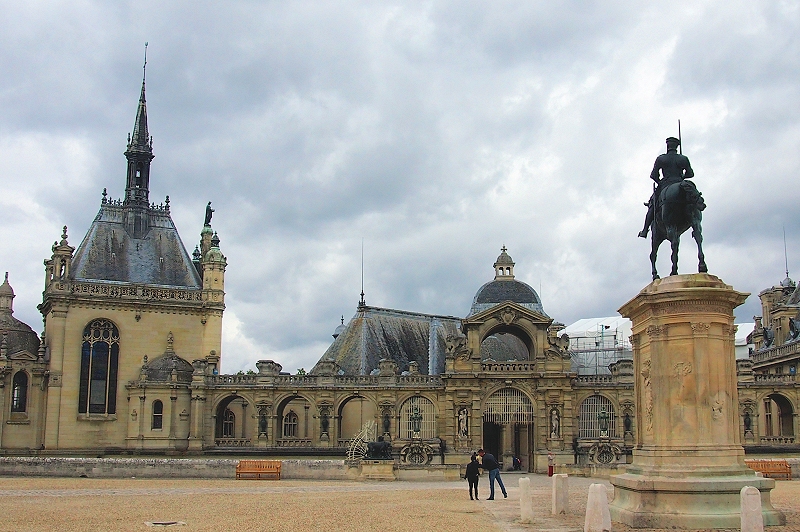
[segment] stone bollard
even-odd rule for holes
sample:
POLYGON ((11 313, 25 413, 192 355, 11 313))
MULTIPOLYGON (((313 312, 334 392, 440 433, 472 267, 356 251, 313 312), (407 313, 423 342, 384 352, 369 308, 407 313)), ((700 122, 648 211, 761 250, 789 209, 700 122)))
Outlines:
POLYGON ((520 507, 521 523, 533 523, 533 509, 530 485, 531 486, 530 478, 523 477, 519 479, 520 507))
POLYGON ((604 485, 595 483, 590 485, 589 490, 584 529, 584 532, 611 532, 611 521, 606 489, 604 485))
POLYGON ((746 486, 741 489, 740 495, 741 505, 741 532, 762 532, 764 531, 760 490, 751 486, 746 486))
POLYGON ((552 478, 552 515, 566 514, 568 509, 568 474, 555 474, 552 478))

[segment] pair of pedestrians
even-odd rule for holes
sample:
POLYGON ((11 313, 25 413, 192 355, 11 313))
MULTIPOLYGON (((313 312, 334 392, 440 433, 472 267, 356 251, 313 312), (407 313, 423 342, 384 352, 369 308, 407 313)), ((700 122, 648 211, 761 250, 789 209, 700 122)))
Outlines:
POLYGON ((474 500, 478 500, 478 489, 479 468, 489 471, 490 493, 490 497, 486 500, 494 500, 495 484, 496 479, 505 498, 507 498, 507 493, 500 475, 500 471, 499 464, 493 455, 481 449, 477 453, 481 458, 481 463, 478 463, 477 458, 474 452, 471 458, 471 462, 467 466, 465 475, 469 483, 470 499, 473 499, 473 487, 474 489, 474 500))

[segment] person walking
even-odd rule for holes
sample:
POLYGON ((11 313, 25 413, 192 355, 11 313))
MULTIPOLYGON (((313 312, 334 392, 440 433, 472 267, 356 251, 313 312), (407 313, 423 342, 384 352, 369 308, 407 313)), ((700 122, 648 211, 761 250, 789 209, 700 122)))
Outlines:
POLYGON ((490 497, 486 500, 494 500, 494 484, 496 479, 502 491, 504 498, 507 498, 507 493, 500 474, 499 464, 493 455, 489 453, 486 453, 484 449, 480 449, 478 452, 482 459, 481 468, 485 470, 489 471, 490 493, 490 497))
POLYGON ((479 472, 480 465, 477 459, 476 453, 473 453, 471 457, 471 462, 466 467, 466 472, 465 477, 469 483, 470 499, 473 500, 473 487, 474 489, 474 500, 478 500, 478 485, 480 470, 479 472))

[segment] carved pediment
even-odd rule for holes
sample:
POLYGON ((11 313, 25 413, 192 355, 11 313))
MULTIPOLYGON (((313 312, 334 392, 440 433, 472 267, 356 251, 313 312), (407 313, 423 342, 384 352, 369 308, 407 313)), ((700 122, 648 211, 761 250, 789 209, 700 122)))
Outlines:
POLYGON ((504 302, 493 307, 486 309, 467 318, 461 321, 465 326, 483 323, 493 318, 502 323, 509 325, 523 319, 525 319, 535 324, 541 324, 549 326, 554 320, 543 314, 524 307, 514 302, 504 302))
POLYGON ((26 351, 21 351, 7 356, 11 360, 17 361, 32 362, 37 362, 37 355, 32 354, 26 351))

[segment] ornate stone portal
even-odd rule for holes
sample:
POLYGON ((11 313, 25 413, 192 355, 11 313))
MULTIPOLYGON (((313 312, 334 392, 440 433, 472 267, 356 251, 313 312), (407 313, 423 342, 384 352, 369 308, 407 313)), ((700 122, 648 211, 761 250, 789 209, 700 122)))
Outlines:
POLYGON ((738 528, 740 517, 740 490, 745 486, 755 486, 761 493, 764 521, 766 525, 784 524, 786 518, 770 504, 770 491, 775 485, 774 480, 758 477, 745 465, 738 424, 738 397, 734 343, 733 309, 743 303, 747 295, 736 291, 716 277, 708 274, 674 275, 654 281, 618 311, 632 320, 637 414, 637 445, 633 452, 633 462, 624 473, 610 478, 616 493, 610 509, 613 519, 636 528, 738 528))

